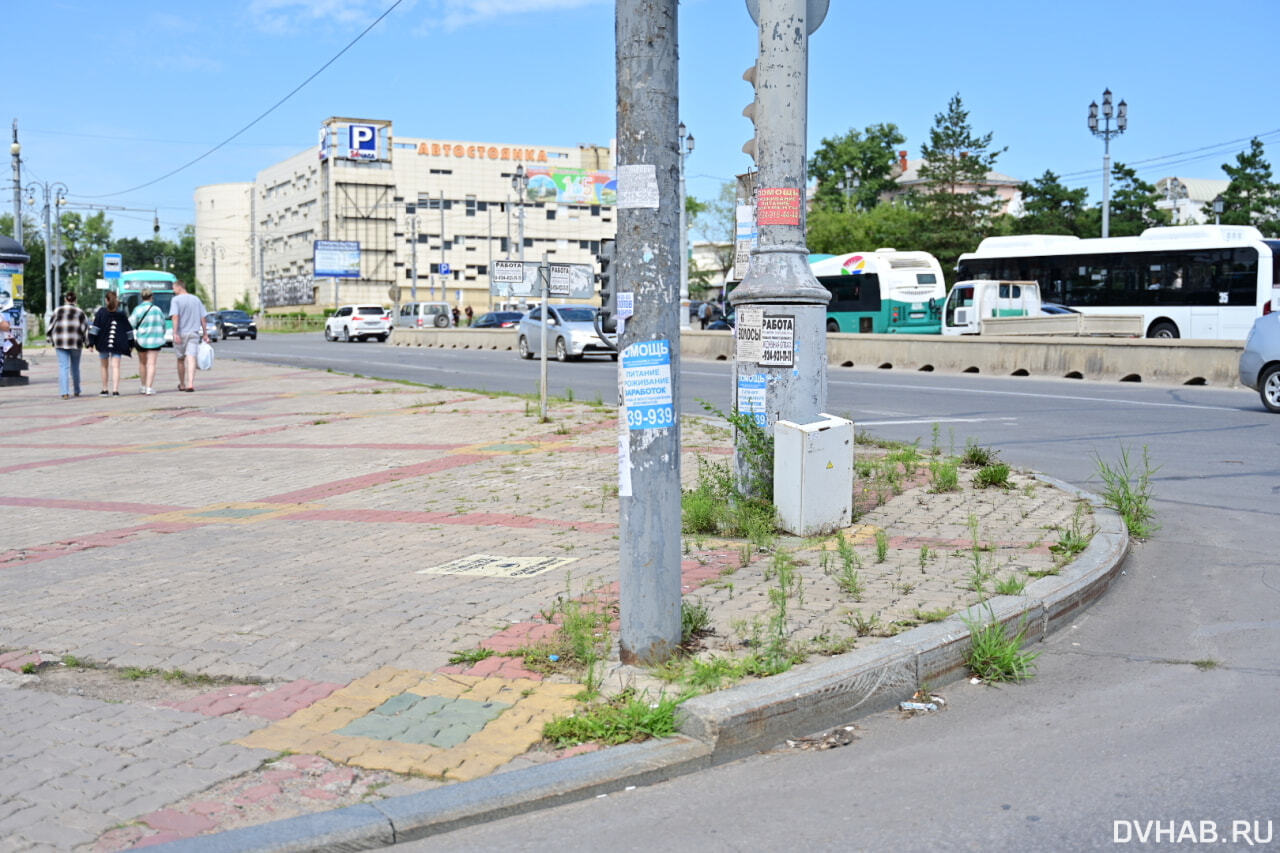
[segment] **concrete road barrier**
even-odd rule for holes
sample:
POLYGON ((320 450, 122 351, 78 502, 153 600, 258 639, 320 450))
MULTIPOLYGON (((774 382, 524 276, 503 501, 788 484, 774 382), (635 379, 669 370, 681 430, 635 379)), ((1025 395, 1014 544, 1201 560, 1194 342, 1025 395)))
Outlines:
MULTIPOLYGON (((1238 384, 1237 362, 1244 343, 1235 341, 1077 338, 1071 337, 1030 337, 901 335, 827 334, 828 358, 830 366, 1005 376, 1022 376, 1233 387, 1238 384)), ((515 350, 518 337, 514 330, 449 329, 397 329, 391 339, 395 345, 474 349, 515 350)), ((731 332, 689 331, 681 336, 681 352, 686 357, 727 361, 733 356, 731 332)))

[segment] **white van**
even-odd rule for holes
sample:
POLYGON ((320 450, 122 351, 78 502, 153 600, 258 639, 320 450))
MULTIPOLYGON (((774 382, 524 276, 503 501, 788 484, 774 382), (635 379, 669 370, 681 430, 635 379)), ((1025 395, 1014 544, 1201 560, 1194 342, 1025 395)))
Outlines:
POLYGON ((451 308, 447 302, 410 302, 401 306, 396 322, 396 327, 419 328, 425 328, 429 327, 444 328, 453 325, 451 308))
POLYGON ((980 334, 982 321, 986 319, 1039 316, 1043 313, 1038 283, 1030 281, 1011 281, 974 280, 957 282, 948 294, 943 314, 942 335, 980 334))

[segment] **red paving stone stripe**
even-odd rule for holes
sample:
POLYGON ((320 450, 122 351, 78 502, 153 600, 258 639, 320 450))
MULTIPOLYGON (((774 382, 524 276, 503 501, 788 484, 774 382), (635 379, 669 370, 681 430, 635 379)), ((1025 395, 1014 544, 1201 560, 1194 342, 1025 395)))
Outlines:
POLYGON ((38 653, 27 651, 17 651, 0 655, 0 669, 5 669, 14 672, 21 672, 24 666, 30 665, 38 667, 42 660, 38 653))
POLYGON ((101 512, 120 512, 151 515, 184 510, 190 507, 111 501, 88 501, 44 498, 0 497, 0 506, 27 507, 38 507, 51 509, 78 510, 101 512))
POLYGON ((349 450, 360 449, 383 450, 424 451, 447 451, 468 446, 467 444, 421 444, 399 443, 305 443, 301 442, 291 443, 268 443, 264 442, 246 443, 220 442, 215 446, 221 449, 285 450, 349 450))
POLYGON ((305 503, 352 492, 378 485, 473 464, 490 459, 489 455, 471 454, 459 454, 453 456, 321 484, 292 492, 259 499, 264 503, 305 503))
MULTIPOLYGON (((597 522, 575 522, 566 520, 509 514, 481 513, 456 514, 447 512, 345 509, 316 509, 302 511, 288 516, 290 521, 341 521, 365 523, 401 523, 473 526, 490 526, 533 529, 539 528, 566 529, 592 533, 611 533, 617 530, 617 525, 597 522)), ((278 499, 263 499, 274 503, 278 499)))
MULTIPOLYGON (((119 450, 111 450, 96 453, 65 457, 21 463, 0 468, 0 474, 5 474, 40 468, 82 463, 120 455, 127 451, 119 450)), ((54 429, 59 427, 44 427, 43 430, 54 429)))
POLYGON ((95 548, 108 548, 127 543, 141 533, 151 532, 174 533, 191 529, 200 525, 184 522, 162 522, 145 524, 132 527, 100 532, 77 539, 26 548, 0 552, 0 569, 22 566, 66 556, 95 548))
POLYGON ((525 669, 523 665, 523 658, 495 655, 471 665, 447 665, 434 670, 442 674, 455 674, 482 677, 493 677, 513 679, 521 678, 536 681, 544 680, 545 676, 541 673, 525 669))
POLYGON ((345 685, 301 679, 275 688, 269 688, 259 685, 229 685, 183 701, 163 704, 176 710, 208 716, 219 716, 239 712, 272 720, 280 720, 328 696, 345 685))

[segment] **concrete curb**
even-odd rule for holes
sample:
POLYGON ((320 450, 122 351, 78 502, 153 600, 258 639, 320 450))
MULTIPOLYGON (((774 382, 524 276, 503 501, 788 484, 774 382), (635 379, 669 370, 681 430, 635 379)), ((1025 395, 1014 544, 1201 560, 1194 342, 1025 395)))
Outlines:
POLYGON ((668 739, 627 745, 410 795, 161 845, 154 849, 225 853, 229 851, 346 851, 376 849, 522 813, 554 807, 634 785, 646 785, 736 759, 772 746, 788 738, 820 731, 893 706, 925 681, 938 685, 963 676, 970 634, 964 619, 983 622, 993 617, 1010 631, 1025 631, 1026 644, 1041 640, 1103 594, 1121 570, 1130 542, 1123 520, 1096 496, 1054 479, 1037 474, 1039 480, 1093 504, 1097 529, 1087 549, 1058 575, 1038 579, 1017 596, 997 596, 980 608, 902 633, 864 651, 850 652, 745 685, 692 699, 681 706, 680 735, 668 739))

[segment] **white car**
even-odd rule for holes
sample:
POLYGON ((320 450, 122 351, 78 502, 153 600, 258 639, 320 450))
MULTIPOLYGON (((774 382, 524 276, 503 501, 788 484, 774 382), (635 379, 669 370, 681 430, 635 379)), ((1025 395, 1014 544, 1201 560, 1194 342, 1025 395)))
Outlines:
POLYGON ((390 312, 378 305, 347 305, 341 307, 326 320, 324 334, 326 341, 342 340, 347 341, 375 338, 385 342, 391 334, 392 322, 390 312))
MULTIPOLYGON (((587 354, 603 354, 617 360, 616 335, 607 334, 604 338, 597 332, 595 324, 598 308, 586 305, 547 306, 550 319, 547 330, 548 350, 560 361, 578 360, 587 354)), ((537 354, 541 339, 541 308, 535 307, 520 320, 518 328, 518 352, 522 358, 531 359, 537 354)))

